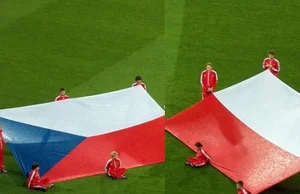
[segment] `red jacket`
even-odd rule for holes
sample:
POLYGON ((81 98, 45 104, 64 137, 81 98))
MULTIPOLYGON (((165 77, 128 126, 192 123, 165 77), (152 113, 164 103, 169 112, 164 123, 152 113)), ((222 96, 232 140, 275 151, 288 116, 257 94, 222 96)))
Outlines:
POLYGON ((237 194, 250 194, 246 189, 242 188, 237 190, 237 194))
POLYGON ((70 98, 66 95, 63 96, 62 95, 58 96, 55 100, 55 101, 66 100, 70 98))
POLYGON ((40 178, 39 171, 37 170, 32 170, 29 175, 26 182, 26 187, 31 189, 40 184, 41 179, 40 178))
POLYGON ((200 82, 202 86, 203 90, 207 91, 209 87, 210 88, 214 88, 213 89, 214 92, 218 81, 218 77, 217 72, 213 70, 209 71, 206 70, 201 73, 200 82))
POLYGON ((278 76, 280 69, 280 63, 277 59, 273 58, 274 59, 266 58, 265 58, 263 62, 263 69, 265 70, 269 69, 269 68, 265 66, 268 64, 271 64, 272 65, 272 69, 271 67, 270 69, 271 73, 278 77, 278 76))
POLYGON ((206 160, 210 160, 211 159, 209 155, 201 148, 197 150, 196 157, 198 159, 206 160))
POLYGON ((3 132, 0 128, 0 169, 3 169, 4 167, 4 141, 3 136, 3 132))
POLYGON ((105 166, 105 169, 106 173, 110 174, 111 171, 115 171, 115 170, 120 168, 121 164, 121 163, 120 159, 115 159, 111 158, 113 159, 108 160, 105 166))
POLYGON ((146 90, 147 90, 146 85, 145 83, 140 83, 140 84, 136 82, 133 84, 132 83, 132 87, 134 87, 140 85, 146 90))
MULTIPOLYGON (((0 153, 3 149, 4 151, 4 141, 3 136, 3 132, 0 128, 0 153)), ((1 167, 0 166, 0 168, 1 168, 1 167)))

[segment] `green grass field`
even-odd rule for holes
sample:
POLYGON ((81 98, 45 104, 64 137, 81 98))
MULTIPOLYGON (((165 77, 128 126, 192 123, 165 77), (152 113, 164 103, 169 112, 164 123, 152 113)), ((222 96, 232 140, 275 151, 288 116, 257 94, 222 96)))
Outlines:
MULTIPOLYGON (((298 34, 300 30, 299 19, 300 2, 293 0, 286 2, 255 0, 249 2, 245 0, 195 1, 180 0, 172 1, 148 0, 128 0, 124 1, 110 0, 42 0, 2 0, 0 4, 0 39, 1 95, 0 108, 14 107, 53 101, 60 87, 65 87, 71 98, 107 92, 131 86, 134 77, 138 74, 142 75, 151 95, 161 106, 166 105, 166 116, 170 117, 200 100, 199 85, 199 75, 207 61, 211 61, 218 72, 220 81, 218 89, 222 89, 260 72, 262 61, 269 49, 275 49, 282 66, 281 79, 293 88, 300 90, 299 76, 300 68, 296 61, 300 47, 298 34)), ((210 166, 197 170, 186 167, 183 163, 186 157, 195 153, 166 132, 166 163, 128 170, 128 181, 112 181, 103 175, 59 183, 48 193, 67 194, 86 194, 90 193, 109 194, 160 194, 164 193, 177 194, 193 193, 208 194, 230 194, 235 193, 234 183, 210 166)), ((6 167, 9 173, 0 175, 0 194, 37 193, 23 188, 24 178, 19 168, 7 149, 6 154, 6 167)), ((298 175, 263 193, 267 194, 300 194, 300 188, 297 184, 300 180, 298 175)))

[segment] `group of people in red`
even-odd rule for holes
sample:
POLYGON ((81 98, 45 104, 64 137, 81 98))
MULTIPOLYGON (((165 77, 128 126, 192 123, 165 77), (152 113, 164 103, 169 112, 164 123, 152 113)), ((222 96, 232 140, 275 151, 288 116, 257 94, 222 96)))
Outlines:
MULTIPOLYGON (((41 179, 40 176, 39 171, 40 167, 38 163, 34 163, 32 166, 32 170, 29 175, 26 181, 26 187, 29 189, 44 191, 45 191, 55 185, 51 184, 49 179, 41 179)), ((125 168, 121 168, 121 161, 118 156, 118 152, 113 151, 111 154, 111 159, 108 160, 105 166, 105 171, 109 177, 110 177, 114 180, 115 179, 124 179, 128 178, 124 175, 126 171, 126 169, 125 168)))
MULTIPOLYGON (((202 95, 202 99, 204 99, 214 92, 216 88, 218 81, 218 77, 217 72, 213 70, 211 63, 206 63, 206 70, 201 73, 200 81, 202 88, 201 87, 202 95)), ((53 186, 48 179, 41 179, 39 173, 39 164, 36 163, 32 165, 32 170, 27 179, 26 184, 27 188, 32 189, 44 191, 48 189, 53 186)), ((111 159, 108 160, 105 166, 105 171, 109 177, 111 177, 113 180, 118 179, 124 179, 128 178, 125 175, 126 169, 121 167, 121 161, 118 156, 117 152, 113 151, 111 154, 111 159)), ((197 142, 195 145, 197 149, 196 157, 190 157, 186 159, 186 164, 194 167, 199 167, 203 166, 207 164, 211 161, 211 157, 205 152, 201 143, 197 142)), ((278 77, 280 69, 280 65, 279 61, 275 57, 275 52, 270 50, 268 58, 264 59, 263 64, 263 70, 270 70, 271 73, 278 77)), ((3 132, 0 124, 0 172, 4 173, 7 172, 4 167, 4 143, 3 132)), ((243 186, 243 181, 236 182, 237 190, 238 194, 250 194, 243 186)), ((142 82, 142 76, 136 76, 134 85, 133 83, 132 87, 138 86, 142 86, 146 91, 147 89, 146 84, 142 82)), ((64 88, 60 88, 60 95, 54 100, 57 101, 65 100, 69 99, 64 88)))
MULTIPOLYGON (((206 65, 206 70, 205 70, 201 73, 200 80, 201 85, 202 99, 204 99, 214 92, 215 92, 218 81, 218 77, 217 72, 213 70, 212 65, 209 61, 206 65)), ((268 57, 264 59, 263 64, 263 68, 264 70, 268 70, 274 75, 277 77, 279 76, 280 68, 280 63, 275 57, 275 52, 272 50, 268 52, 268 57)))
MULTIPOLYGON (((42 191, 46 191, 53 186, 55 185, 51 183, 49 179, 41 179, 39 171, 40 167, 38 163, 34 163, 32 166, 32 169, 27 178, 26 183, 26 187, 29 189, 42 191)), ((118 156, 118 153, 114 150, 111 154, 111 159, 108 160, 105 166, 105 171, 109 177, 111 177, 113 180, 118 179, 124 179, 128 178, 125 175, 126 170, 125 168, 121 168, 121 161, 118 156)), ((4 169, 4 141, 2 129, 2 127, 0 124, 0 173, 4 173, 8 172, 4 169)))
MULTIPOLYGON (((209 61, 206 65, 206 70, 205 70, 201 73, 200 80, 201 85, 202 99, 206 98, 214 92, 215 92, 218 81, 218 77, 217 72, 213 70, 212 65, 209 61)), ((197 149, 196 157, 191 157, 187 158, 186 163, 186 164, 191 166, 194 167, 200 167, 205 165, 209 163, 211 159, 211 157, 206 153, 202 147, 202 144, 198 142, 194 145, 198 148, 197 149)), ((277 77, 279 76, 280 68, 280 63, 275 57, 275 53, 272 49, 268 54, 268 57, 264 59, 263 64, 263 69, 265 70, 269 70, 273 75, 277 77)), ((237 191, 238 194, 248 194, 251 192, 249 192, 243 187, 243 183, 244 182, 240 181, 236 183, 237 191)))
MULTIPOLYGON (((55 101, 57 101, 66 100, 70 98, 68 97, 70 96, 66 95, 66 92, 64 88, 61 88, 59 92, 60 92, 59 96, 56 97, 55 101)), ((136 82, 132 84, 132 87, 138 86, 142 86, 146 91, 147 89, 146 84, 142 82, 142 77, 140 76, 136 76, 135 81, 136 82)))
MULTIPOLYGON (((26 187, 30 189, 45 191, 54 185, 50 183, 50 180, 46 179, 42 179, 40 178, 39 169, 39 164, 35 163, 32 166, 32 170, 29 175, 26 182, 26 187)), ((128 178, 124 175, 126 171, 126 169, 125 168, 121 168, 121 161, 118 156, 117 152, 113 151, 111 154, 111 159, 107 161, 106 165, 105 166, 105 171, 110 178, 115 179, 124 179, 128 178)), ((5 173, 7 172, 4 167, 4 136, 1 124, 0 126, 0 173, 5 173)), ((66 91, 63 87, 59 90, 60 94, 55 100, 56 101, 60 101, 69 99, 69 95, 66 95, 66 91)), ((147 91, 146 84, 142 82, 142 77, 140 76, 136 76, 134 85, 132 83, 132 87, 138 86, 142 86, 147 91)))
MULTIPOLYGON (((206 165, 210 163, 211 159, 211 157, 207 154, 203 148, 203 145, 199 142, 198 141, 195 145, 197 149, 196 153, 196 157, 188 157, 185 163, 193 167, 197 167, 198 168, 206 165)), ((243 182, 241 181, 236 182, 237 194, 250 194, 250 192, 246 190, 243 186, 243 182)))
MULTIPOLYGON (((127 176, 125 176, 126 169, 121 167, 121 161, 116 151, 113 151, 111 154, 111 159, 108 160, 105 166, 105 171, 108 176, 114 180, 117 179, 127 179, 127 176)), ((132 84, 132 87, 141 86, 146 90, 147 90, 146 84, 142 82, 142 77, 140 76, 136 76, 135 80, 136 82, 132 84)))

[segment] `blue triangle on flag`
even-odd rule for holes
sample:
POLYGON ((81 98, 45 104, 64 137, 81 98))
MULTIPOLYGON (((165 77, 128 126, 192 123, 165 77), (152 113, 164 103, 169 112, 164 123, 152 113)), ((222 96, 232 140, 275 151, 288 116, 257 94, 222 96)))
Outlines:
POLYGON ((9 120, 8 119, 0 118, 0 122, 3 127, 4 134, 10 139, 7 144, 14 157, 21 168, 24 175, 27 177, 31 170, 31 165, 35 162, 40 163, 40 175, 42 176, 46 173, 68 154, 86 138, 84 137, 75 135, 43 128, 9 120))

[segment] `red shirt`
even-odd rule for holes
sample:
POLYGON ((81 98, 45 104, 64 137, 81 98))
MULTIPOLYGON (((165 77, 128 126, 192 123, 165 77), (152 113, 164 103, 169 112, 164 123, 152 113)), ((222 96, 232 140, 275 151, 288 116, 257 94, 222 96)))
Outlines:
POLYGON ((70 98, 66 95, 63 96, 62 95, 58 96, 55 100, 55 101, 66 100, 70 98))
POLYGON ((202 86, 202 89, 203 87, 206 91, 209 88, 213 88, 213 90, 214 92, 218 81, 218 77, 217 72, 213 70, 209 71, 206 70, 201 73, 200 82, 202 86))
POLYGON ((39 171, 35 169, 36 170, 32 170, 29 175, 27 179, 26 184, 27 188, 35 188, 33 187, 39 184, 41 179, 40 178, 39 171))
POLYGON ((273 58, 274 59, 266 58, 265 58, 263 62, 263 69, 266 70, 270 68, 266 67, 267 64, 273 65, 272 66, 270 69, 271 73, 276 76, 278 77, 278 76, 280 69, 280 63, 277 59, 273 58))
POLYGON ((140 85, 146 90, 147 90, 146 85, 146 84, 142 82, 143 83, 139 83, 135 82, 136 83, 132 84, 132 88, 133 87, 140 85))
POLYGON ((121 163, 120 159, 116 159, 112 158, 113 159, 108 160, 105 166, 105 170, 108 174, 111 170, 112 171, 120 168, 121 164, 121 163))
POLYGON ((4 160, 3 162, 4 158, 4 144, 3 133, 1 129, 0 130, 0 169, 3 169, 4 167, 4 160))
MULTIPOLYGON (((3 136, 3 132, 0 128, 0 151, 3 151, 4 149, 4 141, 3 136)), ((0 170, 2 168, 0 165, 0 170)), ((1 156, 0 155, 0 157, 1 157, 1 156)))
POLYGON ((197 150, 196 157, 198 159, 206 160, 210 160, 210 156, 201 148, 197 150))
POLYGON ((237 190, 237 194, 250 194, 246 189, 242 188, 241 188, 237 190))

